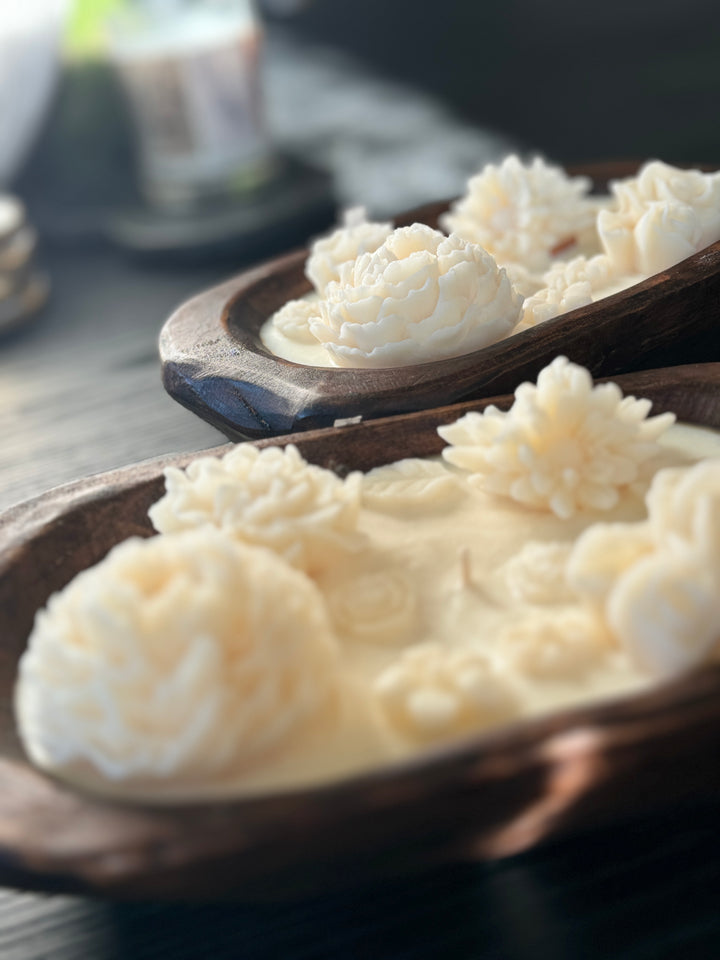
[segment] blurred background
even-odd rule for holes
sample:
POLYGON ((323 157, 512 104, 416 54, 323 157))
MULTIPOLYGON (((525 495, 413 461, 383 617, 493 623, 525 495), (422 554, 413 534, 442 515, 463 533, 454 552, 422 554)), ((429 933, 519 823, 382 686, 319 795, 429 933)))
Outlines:
POLYGON ((568 164, 608 158, 661 158, 668 161, 720 163, 720 128, 716 122, 720 95, 720 6, 713 0, 627 4, 614 0, 588 6, 566 0, 485 2, 478 0, 363 0, 261 0, 253 8, 244 0, 23 0, 0 25, 0 179, 25 197, 46 236, 80 237, 99 232, 113 236, 121 245, 146 251, 194 246, 181 232, 194 229, 177 219, 178 207, 208 198, 208 181, 247 208, 221 223, 196 203, 195 233, 201 220, 207 246, 215 255, 224 247, 244 258, 249 236, 257 253, 294 244, 331 219, 333 205, 361 202, 380 215, 460 192, 468 175, 512 149, 568 164), (168 225, 150 213, 175 207, 175 222, 168 225), (191 182, 190 165, 204 166, 205 185, 191 182))

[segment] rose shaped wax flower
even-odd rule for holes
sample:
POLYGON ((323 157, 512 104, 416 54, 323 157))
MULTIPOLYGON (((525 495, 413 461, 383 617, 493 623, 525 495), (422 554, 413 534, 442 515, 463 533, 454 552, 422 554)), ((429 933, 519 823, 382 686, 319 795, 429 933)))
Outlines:
POLYGON ((311 324, 311 330, 339 366, 350 367, 387 367, 414 364, 461 355, 481 348, 506 336, 518 322, 522 301, 492 257, 476 245, 418 224, 395 230, 381 247, 340 268, 340 281, 328 284, 325 300, 320 303, 321 319, 311 324))
POLYGON ((559 356, 538 375, 537 386, 526 382, 516 389, 514 406, 505 414, 492 405, 482 413, 470 412, 451 425, 438 428, 438 434, 450 444, 441 454, 447 461, 472 473, 468 481, 488 492, 511 498, 532 508, 550 510, 561 518, 569 518, 582 509, 609 510, 618 502, 620 492, 639 479, 641 465, 661 451, 656 439, 676 420, 671 413, 647 419, 652 402, 623 396, 614 382, 595 386, 588 371, 559 356))
POLYGON ((359 575, 331 591, 328 597, 328 603, 333 623, 338 633, 345 637, 370 643, 397 645, 406 640, 416 626, 416 596, 411 581, 399 570, 383 570, 378 572, 359 575))
POLYGON ((654 160, 643 167, 637 177, 611 184, 616 207, 601 211, 598 216, 598 230, 603 247, 618 272, 639 273, 648 276, 663 270, 720 239, 720 173, 705 174, 695 170, 681 170, 654 160))
MULTIPOLYGON (((620 289, 624 285, 615 274, 609 257, 601 254, 589 259, 582 257, 554 264, 543 276, 543 287, 524 301, 522 318, 517 330, 526 329, 570 311, 586 305, 605 295, 605 291, 620 289)), ((633 282, 633 278, 627 278, 628 285, 633 282)))
POLYGON ((553 611, 533 611, 532 615, 510 625, 502 631, 500 642, 507 650, 508 659, 519 672, 542 681, 575 681, 598 669, 613 650, 602 621, 590 611, 576 608, 560 609, 553 611))
POLYGON ((519 704, 509 683, 485 653, 470 647, 453 648, 439 643, 427 642, 405 650, 374 682, 375 693, 387 719, 398 731, 408 738, 424 740, 448 737, 488 727, 509 719, 519 712, 519 704))
POLYGON ((333 708, 337 671, 335 641, 319 591, 311 580, 268 550, 236 543, 209 528, 146 540, 132 539, 116 547, 100 564, 81 573, 39 613, 20 667, 16 695, 16 714, 23 743, 32 760, 41 767, 96 785, 96 778, 172 786, 200 792, 213 781, 235 773, 302 734, 307 723, 333 708))
POLYGON ((699 663, 718 647, 720 614, 720 460, 707 460, 690 467, 661 470, 654 478, 646 498, 649 519, 637 524, 599 524, 589 528, 577 541, 568 559, 567 578, 569 585, 600 608, 612 632, 640 666, 654 675, 670 675, 699 663))
POLYGON ((324 296, 329 283, 339 281, 341 265, 356 260, 362 253, 372 253, 382 245, 393 229, 392 222, 375 222, 367 221, 364 208, 356 207, 345 212, 343 225, 327 236, 321 237, 313 243, 305 268, 306 275, 319 295, 324 296))
POLYGON ((547 165, 538 157, 526 166, 514 155, 509 155, 499 165, 489 164, 477 175, 469 180, 466 195, 454 204, 441 221, 443 228, 478 244, 494 256, 499 264, 516 263, 533 272, 540 273, 549 267, 554 256, 562 250, 596 246, 595 227, 597 204, 587 196, 592 181, 585 177, 569 178, 561 168, 547 165))
POLYGON ((357 550, 365 542, 358 530, 362 475, 355 473, 342 480, 329 470, 308 464, 292 444, 285 448, 269 447, 261 450, 249 444, 239 444, 221 458, 203 457, 194 460, 185 471, 174 468, 166 469, 166 494, 148 512, 156 531, 168 533, 210 524, 240 541, 265 546, 276 551, 295 566, 311 573, 330 565, 340 553, 357 550))

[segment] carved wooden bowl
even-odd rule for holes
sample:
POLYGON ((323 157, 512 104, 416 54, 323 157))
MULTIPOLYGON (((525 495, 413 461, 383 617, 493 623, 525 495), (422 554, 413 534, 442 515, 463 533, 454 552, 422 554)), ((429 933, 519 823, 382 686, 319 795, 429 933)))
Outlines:
MULTIPOLYGON (((168 457, 68 485, 8 511, 0 524, 0 883, 42 889, 87 891, 119 897, 207 898, 216 897, 271 898, 313 892, 443 862, 494 857, 520 851, 542 840, 693 798, 707 800, 720 798, 720 667, 705 668, 644 693, 512 725, 334 785, 232 802, 168 807, 121 805, 75 791, 30 767, 17 738, 12 713, 12 694, 17 666, 37 608, 81 570, 100 560, 113 545, 130 535, 151 535, 146 509, 162 494, 162 467, 187 464, 193 456, 168 457)), ((341 470, 372 467, 399 457, 433 455, 443 447, 435 428, 489 402, 474 402, 292 438, 309 461, 341 470)), ((720 428, 720 363, 617 377, 625 392, 652 398, 654 414, 671 408, 684 420, 720 428)), ((287 437, 261 443, 285 445, 287 437)))
MULTIPOLYGON (((259 340, 260 327, 283 303, 307 293, 311 287, 304 275, 305 250, 297 251, 246 272, 186 302, 167 322, 159 338, 164 386, 171 396, 233 439, 257 438, 333 425, 336 420, 360 416, 365 419, 425 409, 463 399, 486 397, 512 391, 522 379, 534 379, 541 368, 561 353, 599 377, 640 369, 720 359, 717 304, 720 300, 720 242, 665 271, 616 295, 576 310, 490 346, 459 357, 410 366, 380 369, 317 368, 274 357, 259 340)), ((436 202, 396 218, 397 226, 419 221, 435 226, 449 204, 436 202)), ((607 163, 587 168, 601 189, 609 179, 634 174, 637 164, 607 163)))

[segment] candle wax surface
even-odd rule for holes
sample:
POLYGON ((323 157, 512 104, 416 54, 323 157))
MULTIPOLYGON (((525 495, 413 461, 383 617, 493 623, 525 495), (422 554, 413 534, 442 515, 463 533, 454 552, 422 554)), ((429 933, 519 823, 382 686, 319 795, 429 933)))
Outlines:
MULTIPOLYGON (((535 617, 545 617, 558 610, 581 610, 578 601, 568 598, 558 606, 517 597, 508 581, 508 565, 529 541, 571 544, 592 523, 641 521, 647 517, 643 494, 625 491, 614 511, 583 512, 568 520, 471 489, 460 472, 448 471, 459 482, 455 495, 428 496, 423 503, 403 507, 389 502, 381 510, 363 507, 360 523, 369 545, 316 579, 329 604, 341 650, 341 666, 346 679, 331 717, 324 715, 301 734, 229 780, 207 783, 190 794, 168 783, 103 783, 89 770, 62 774, 84 788, 129 799, 168 803, 201 799, 217 799, 305 787, 330 782, 420 754, 423 750, 453 740, 452 736, 433 741, 409 737, 390 722, 372 693, 375 680, 407 649, 433 641, 445 650, 471 649, 489 654, 519 698, 510 723, 557 709, 639 691, 653 683, 619 647, 603 652, 590 667, 558 676, 519 671, 506 631, 535 617)), ((720 433, 680 424, 670 428, 660 442, 663 452, 652 468, 685 465, 707 457, 720 457, 720 433)), ((471 737, 504 720, 470 730, 471 737)))

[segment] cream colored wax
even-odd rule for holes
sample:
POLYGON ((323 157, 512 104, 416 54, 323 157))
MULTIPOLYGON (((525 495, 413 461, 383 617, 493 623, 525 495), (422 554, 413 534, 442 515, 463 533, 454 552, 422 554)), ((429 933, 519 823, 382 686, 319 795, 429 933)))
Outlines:
MULTIPOLYGON (((366 475, 359 529, 366 537, 365 545, 313 577, 325 599, 339 644, 341 681, 335 700, 298 736, 262 755, 234 775, 188 789, 175 786, 171 778, 158 783, 101 781, 89 768, 60 772, 82 786, 131 799, 151 798, 165 802, 289 789, 333 780, 416 754, 434 744, 560 708, 635 692, 652 682, 565 587, 560 562, 566 547, 594 522, 641 521, 646 515, 643 490, 623 491, 618 506, 610 512, 582 512, 567 521, 469 487, 462 474, 436 460, 405 462, 388 471, 366 475), (419 723, 407 722, 401 696, 393 708, 393 670, 409 650, 438 650, 449 664, 455 655, 466 658, 452 680, 464 701, 459 722, 433 727, 448 705, 447 699, 414 690, 419 723), (492 662, 492 672, 481 691, 479 719, 471 720, 478 673, 473 658, 492 662), (496 682, 501 695, 496 704, 491 684, 496 682)), ((720 434, 677 424, 660 441, 664 451, 652 469, 720 456, 720 434)), ((403 676, 412 680, 414 667, 405 663, 403 676)))

